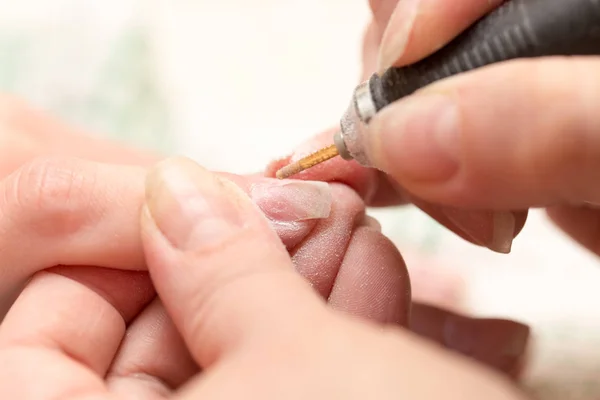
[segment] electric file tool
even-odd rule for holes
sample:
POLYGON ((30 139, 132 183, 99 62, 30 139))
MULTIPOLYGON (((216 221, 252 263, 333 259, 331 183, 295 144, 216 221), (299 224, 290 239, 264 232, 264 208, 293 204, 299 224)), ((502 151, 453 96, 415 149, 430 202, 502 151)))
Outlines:
POLYGON ((600 54, 600 0, 511 0, 503 4, 493 12, 484 17, 444 47, 424 60, 405 67, 392 67, 381 75, 374 74, 368 81, 356 87, 350 106, 340 121, 340 130, 334 135, 333 144, 277 171, 276 176, 282 180, 339 155, 346 160, 355 160, 362 165, 369 165, 363 144, 369 122, 375 114, 388 105, 438 80, 491 64, 513 59, 549 56, 579 56, 600 54))

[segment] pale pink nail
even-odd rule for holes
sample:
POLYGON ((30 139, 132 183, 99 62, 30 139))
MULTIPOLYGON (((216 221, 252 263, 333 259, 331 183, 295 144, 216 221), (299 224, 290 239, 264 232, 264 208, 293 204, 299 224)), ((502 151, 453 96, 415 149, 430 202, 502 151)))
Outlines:
POLYGON ((330 188, 328 184, 323 182, 305 181, 286 181, 271 180, 263 182, 257 183, 252 186, 250 193, 252 199, 269 219, 276 222, 296 222, 300 221, 326 218, 330 215, 332 203, 332 196, 330 188))
POLYGON ((406 49, 411 32, 419 10, 420 0, 400 0, 390 18, 389 23, 382 37, 378 62, 378 72, 380 73, 392 66, 402 57, 406 49))
POLYGON ((470 211, 445 207, 443 210, 445 216, 476 243, 484 246, 495 252, 506 254, 510 253, 515 232, 515 227, 516 221, 513 213, 508 211, 499 211, 495 212, 491 211, 470 211))

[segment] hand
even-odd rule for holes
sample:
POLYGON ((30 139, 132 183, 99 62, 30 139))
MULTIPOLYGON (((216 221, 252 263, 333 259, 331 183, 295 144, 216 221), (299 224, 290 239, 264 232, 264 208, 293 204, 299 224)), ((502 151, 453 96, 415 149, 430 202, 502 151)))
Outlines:
MULTIPOLYGON (((547 206, 551 218, 567 233, 596 254, 600 254, 598 226, 599 218, 600 193, 597 189, 600 145, 600 117, 596 111, 600 95, 600 56, 532 59, 506 62, 441 81, 383 110, 371 123, 369 152, 373 163, 409 191, 428 201, 464 208, 514 210, 547 206)), ((380 68, 410 63, 434 51, 436 47, 449 41, 476 20, 499 5, 501 1, 483 2, 475 0, 465 0, 449 3, 442 0, 400 1, 386 29, 380 51, 380 68), (417 3, 420 10, 408 34, 403 34, 413 13, 408 7, 417 3)))
MULTIPOLYGON (((466 211, 461 202, 449 202, 445 197, 431 197, 404 174, 399 174, 378 156, 374 156, 375 167, 382 169, 390 175, 371 169, 364 168, 353 162, 349 162, 336 158, 301 174, 294 178, 344 182, 355 188, 369 205, 379 207, 399 204, 412 203, 462 238, 500 253, 509 253, 513 241, 525 224, 528 206, 508 207, 494 207, 484 204, 466 211)), ((365 34, 363 46, 363 81, 379 70, 384 70, 393 65, 403 65, 414 62, 430 54, 449 41, 463 29, 469 26, 475 19, 499 4, 501 0, 486 1, 472 0, 451 1, 441 0, 370 0, 373 18, 365 34)), ((336 123, 336 128, 326 131, 299 147, 293 155, 272 164, 267 171, 267 176, 273 176, 275 171, 290 161, 294 161, 331 143, 335 129, 339 129, 336 123)), ((425 160, 438 159, 402 142, 402 150, 397 150, 400 145, 387 139, 379 145, 394 152, 393 160, 399 160, 405 170, 414 164, 421 165, 425 160)), ((396 115, 403 105, 393 106, 380 118, 396 115)), ((422 148, 428 148, 429 144, 421 137, 422 148)), ((420 135, 421 125, 414 127, 415 134, 420 135)), ((486 96, 490 102, 493 97, 482 91, 481 97, 486 96)), ((374 141, 380 136, 373 135, 374 141)))
MULTIPOLYGON (((118 168, 70 159, 66 156, 119 164, 148 166, 159 156, 141 152, 83 134, 11 98, 1 98, 0 103, 0 179, 14 171, 13 175, 0 184, 1 191, 7 191, 0 209, 13 216, 3 228, 5 247, 14 249, 13 255, 4 254, 5 263, 0 264, 3 278, 0 288, 0 321, 27 280, 36 273, 60 263, 70 266, 59 269, 73 279, 88 281, 91 273, 99 285, 111 285, 121 273, 106 268, 142 270, 146 267, 138 243, 136 225, 129 222, 141 204, 143 168, 118 168), (37 219, 47 226, 68 226, 67 233, 51 227, 53 235, 39 235, 37 219), (22 252, 34 246, 39 257, 23 262, 22 252), (97 268, 72 268, 73 264, 92 266, 97 268), (118 245, 110 240, 119 231, 118 245), (22 166, 28 161, 41 156, 47 157, 22 166), (49 155, 60 156, 48 160, 49 155)), ((272 219, 273 226, 290 251, 297 269, 309 279, 333 307, 351 314, 382 322, 406 324, 407 302, 387 301, 384 297, 404 291, 408 293, 404 265, 393 246, 380 234, 377 221, 364 216, 364 205, 346 185, 331 184, 332 203, 329 208, 327 191, 320 190, 326 200, 311 218, 296 213, 285 215, 280 211, 290 210, 289 191, 294 192, 299 200, 295 205, 301 213, 310 211, 306 204, 314 204, 314 198, 296 195, 302 192, 302 184, 287 185, 279 196, 270 194, 259 186, 251 190, 254 184, 262 181, 257 176, 245 177, 226 175, 250 194, 272 219), (363 260, 366 253, 363 249, 371 245, 384 250, 380 258, 363 260), (370 269, 377 261, 382 267, 375 276, 370 269), (300 221, 294 222, 289 219, 295 215, 300 221), (339 238, 331 244, 330 236, 339 238), (332 250, 337 257, 330 257, 332 250)), ((411 329, 450 348, 468 353, 493 367, 513 375, 518 373, 527 339, 527 328, 512 322, 468 319, 421 304, 412 305, 411 329), (465 348, 461 341, 452 341, 442 335, 445 320, 461 320, 477 350, 465 348), (519 343, 508 358, 502 355, 503 343, 519 343), (495 336, 498 322, 503 327, 499 336, 495 336), (491 351, 486 347, 491 341, 495 343, 491 351)), ((422 300, 431 301, 444 295, 445 290, 454 290, 455 286, 439 274, 434 277, 413 275, 412 280, 422 300)), ((149 285, 142 273, 140 286, 149 285)), ((126 280, 138 281, 122 273, 126 280)))
MULTIPOLYGON (((0 327, 0 394, 4 398, 96 398, 168 397, 177 394, 179 398, 336 398, 453 398, 519 399, 521 395, 501 378, 389 324, 369 323, 339 314, 325 306, 321 296, 296 273, 288 252, 269 224, 240 187, 187 161, 166 161, 149 176, 142 216, 142 238, 149 270, 161 301, 153 300, 141 277, 118 275, 124 271, 103 272, 83 267, 61 267, 34 275, 0 327), (73 272, 88 272, 73 280, 73 272)), ((99 208, 95 219, 82 219, 77 211, 71 208, 69 223, 57 225, 68 229, 55 250, 68 247, 61 259, 80 262, 84 254, 81 244, 91 240, 98 226, 117 221, 114 208, 99 208), (85 220, 82 231, 74 229, 85 220)), ((125 189, 110 183, 106 192, 107 173, 118 171, 114 167, 81 162, 76 170, 85 173, 93 165, 99 197, 94 195, 101 207, 121 199, 110 198, 125 189)), ((483 324, 457 317, 444 319, 452 323, 438 326, 438 334, 460 343, 461 333, 484 334, 483 324)), ((352 257, 352 243, 344 259, 350 263, 376 261, 383 271, 392 260, 396 268, 401 266, 396 254, 380 242, 378 257, 352 257)), ((368 304, 395 304, 394 309, 406 308, 406 297, 393 291, 380 303, 377 294, 386 293, 386 288, 370 294, 368 304)), ((20 229, 41 225, 47 216, 39 210, 35 213, 14 213, 20 229)), ((339 308, 358 304, 335 283, 329 299, 339 296, 339 308)), ((354 282, 354 286, 377 287, 377 270, 370 264, 369 273, 354 282)), ((499 338, 506 323, 487 320, 488 338, 499 338)), ((109 240, 95 251, 105 256, 121 245, 109 240)), ((136 226, 128 212, 117 219, 121 225, 136 226)), ((121 179, 130 167, 118 167, 119 173, 111 178, 121 179)), ((300 247, 299 251, 319 254, 318 248, 300 247)), ((138 259, 122 259, 123 264, 135 265, 138 259)), ((359 278, 359 268, 345 272, 359 278)), ((92 180, 77 180, 83 189, 92 180)), ((474 345, 477 341, 462 339, 463 344, 474 345)), ((337 252, 335 246, 327 249, 330 256, 337 252)), ((363 235, 377 230, 363 227, 363 235)), ((484 348, 499 344, 492 340, 484 348)), ((336 281, 345 280, 340 271, 336 281)), ((394 318, 374 318, 393 322, 394 318)))

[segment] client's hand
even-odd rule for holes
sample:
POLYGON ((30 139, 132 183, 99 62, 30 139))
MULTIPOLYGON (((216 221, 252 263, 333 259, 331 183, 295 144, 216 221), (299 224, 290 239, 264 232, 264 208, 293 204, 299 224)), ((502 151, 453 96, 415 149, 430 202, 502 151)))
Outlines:
MULTIPOLYGON (((244 398, 408 398, 513 399, 522 398, 503 379, 395 327, 405 322, 410 302, 404 265, 396 250, 364 216, 362 205, 352 191, 341 185, 283 183, 266 180, 234 184, 185 160, 167 161, 151 174, 144 199, 141 169, 63 160, 33 163, 7 178, 0 187, 3 212, 0 249, 6 279, 15 281, 51 265, 64 265, 34 274, 0 327, 0 398, 40 399, 53 398, 70 399, 167 398, 177 390, 181 398, 233 399, 244 398), (294 263, 271 227, 283 224, 292 232, 305 231, 302 241, 286 243, 297 266, 313 282, 313 289, 293 271, 294 263), (119 271, 115 269, 143 269, 144 260, 138 222, 141 207, 143 243, 152 280, 165 307, 154 294, 146 273, 119 271), (370 317, 380 323, 368 323, 335 313, 317 295, 322 294, 336 309, 370 317), (270 222, 247 198, 248 192, 259 204, 268 198, 270 222), (113 270, 76 266, 93 263, 113 270), (277 201, 282 187, 287 196, 277 201)), ((476 321, 434 312, 428 332, 477 356, 480 349, 494 350, 507 361, 516 344, 505 336, 513 324, 499 321, 476 321)))
POLYGON ((122 144, 115 143, 88 135, 61 122, 31 107, 17 99, 0 94, 0 179, 14 171, 25 163, 37 157, 60 156, 76 157, 94 161, 129 165, 150 166, 159 160, 159 156, 151 153, 129 148, 122 144))

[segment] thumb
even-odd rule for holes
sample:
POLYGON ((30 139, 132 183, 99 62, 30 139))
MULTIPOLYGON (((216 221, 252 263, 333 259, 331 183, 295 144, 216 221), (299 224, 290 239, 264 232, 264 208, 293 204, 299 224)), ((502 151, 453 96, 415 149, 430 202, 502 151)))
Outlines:
POLYGON ((315 319, 325 307, 320 298, 296 272, 285 248, 267 222, 243 192, 233 184, 185 159, 174 159, 161 162, 149 175, 146 187, 146 201, 142 214, 142 238, 149 270, 158 294, 197 362, 205 369, 226 354, 235 351, 249 342, 255 345, 257 341, 271 344, 281 338, 289 340, 315 319))
POLYGON ((372 164, 389 174, 411 193, 432 202, 462 207, 516 209, 560 203, 600 202, 600 188, 597 184, 600 170, 600 116, 596 108, 600 100, 600 57, 573 57, 513 61, 484 68, 438 82, 382 110, 370 123, 367 150, 372 164))

